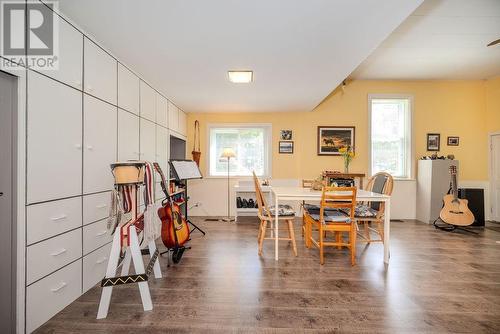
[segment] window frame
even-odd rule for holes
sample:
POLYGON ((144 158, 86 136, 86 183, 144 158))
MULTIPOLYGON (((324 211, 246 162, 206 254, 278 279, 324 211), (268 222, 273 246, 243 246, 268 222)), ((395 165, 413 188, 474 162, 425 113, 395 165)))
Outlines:
POLYGON ((368 94, 368 165, 369 176, 373 176, 372 163, 372 100, 381 99, 407 99, 409 102, 409 111, 408 124, 406 124, 406 129, 409 139, 407 143, 407 150, 408 154, 407 159, 407 177, 394 177, 395 180, 410 181, 415 180, 415 151, 414 128, 414 95, 410 94, 368 94))
MULTIPOLYGON (((272 123, 209 123, 207 126, 206 136, 207 150, 206 178, 227 178, 227 175, 212 175, 211 172, 211 136, 211 130, 214 129, 226 128, 230 129, 239 128, 264 128, 264 135, 265 151, 264 155, 266 159, 264 175, 257 175, 262 178, 270 178, 272 174, 272 159, 273 155, 272 134, 272 123)), ((253 175, 230 175, 230 178, 251 178, 253 175)))

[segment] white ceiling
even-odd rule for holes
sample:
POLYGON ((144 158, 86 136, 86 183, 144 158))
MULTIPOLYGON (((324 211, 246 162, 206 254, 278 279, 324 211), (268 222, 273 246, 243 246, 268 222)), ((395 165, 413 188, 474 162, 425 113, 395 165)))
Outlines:
POLYGON ((423 4, 390 35, 359 67, 350 77, 360 79, 484 79, 500 75, 500 46, 486 47, 489 42, 500 38, 500 0, 425 0, 423 4))
POLYGON ((354 70, 423 0, 162 0, 139 1, 135 0, 59 0, 59 8, 74 22, 92 35, 108 49, 188 112, 261 111, 302 111, 311 110, 354 70), (250 69, 254 71, 254 82, 248 85, 228 83, 226 71, 231 69, 250 69))

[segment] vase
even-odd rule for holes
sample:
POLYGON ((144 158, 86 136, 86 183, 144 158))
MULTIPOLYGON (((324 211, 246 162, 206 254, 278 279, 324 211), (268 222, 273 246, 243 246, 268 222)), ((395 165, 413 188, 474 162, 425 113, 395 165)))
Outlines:
POLYGON ((344 160, 344 174, 349 174, 349 162, 346 160, 344 160))

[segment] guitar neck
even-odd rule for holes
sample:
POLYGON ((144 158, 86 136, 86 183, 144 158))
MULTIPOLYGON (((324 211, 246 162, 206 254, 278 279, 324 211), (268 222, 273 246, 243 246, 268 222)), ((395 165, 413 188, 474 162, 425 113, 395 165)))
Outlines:
POLYGON ((453 174, 452 177, 452 192, 455 200, 458 199, 458 194, 457 183, 457 179, 456 174, 453 174))

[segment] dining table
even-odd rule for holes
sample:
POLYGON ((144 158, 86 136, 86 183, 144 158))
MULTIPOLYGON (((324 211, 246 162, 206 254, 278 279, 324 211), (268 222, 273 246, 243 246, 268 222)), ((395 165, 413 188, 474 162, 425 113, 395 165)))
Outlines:
MULTIPOLYGON (((299 186, 272 186, 271 189, 274 199, 275 208, 279 208, 280 201, 300 201, 321 202, 322 192, 323 191, 299 186)), ((358 189, 356 193, 356 202, 385 202, 384 219, 384 233, 383 240, 384 254, 383 258, 385 263, 388 264, 390 256, 390 196, 365 190, 358 189)), ((275 243, 275 259, 277 262, 279 258, 278 253, 278 218, 279 210, 275 210, 275 218, 273 226, 274 231, 273 235, 275 243)))

